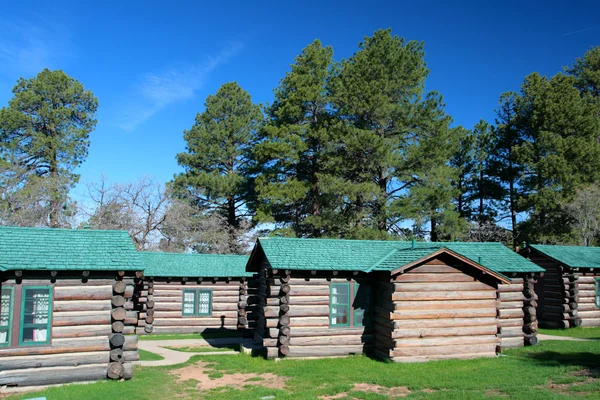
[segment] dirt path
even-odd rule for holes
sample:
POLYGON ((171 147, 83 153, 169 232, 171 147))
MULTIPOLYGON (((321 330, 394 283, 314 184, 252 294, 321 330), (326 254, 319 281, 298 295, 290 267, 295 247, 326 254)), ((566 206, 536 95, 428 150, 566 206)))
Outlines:
POLYGON ((600 339, 595 339, 579 338, 564 336, 558 336, 543 334, 539 334, 539 332, 537 336, 539 340, 549 340, 570 341, 596 341, 600 339))
POLYGON ((232 338, 224 338, 222 339, 210 339, 209 341, 201 339, 169 340, 139 340, 138 345, 139 349, 151 352, 162 356, 165 359, 156 361, 138 361, 134 364, 145 366, 158 366, 173 365, 185 362, 193 356, 200 354, 205 355, 220 355, 237 354, 237 351, 195 352, 187 352, 172 350, 164 347, 188 347, 211 346, 224 346, 229 344, 252 345, 252 339, 232 338))

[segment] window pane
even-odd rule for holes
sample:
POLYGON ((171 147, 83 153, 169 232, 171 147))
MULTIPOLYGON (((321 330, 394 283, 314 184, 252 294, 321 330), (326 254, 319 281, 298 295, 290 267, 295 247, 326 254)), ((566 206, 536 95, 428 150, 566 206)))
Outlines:
POLYGON ((211 293, 212 292, 203 290, 198 292, 198 314, 201 315, 210 315, 211 313, 211 293))
POLYGON ((340 284, 332 284, 330 287, 330 325, 349 325, 350 300, 350 287, 349 283, 342 283, 340 284))
POLYGON ((195 302, 196 292, 192 290, 185 290, 183 296, 183 314, 186 315, 194 315, 195 313, 195 302))
POLYGON ((50 302, 50 288, 24 288, 23 293, 24 298, 21 323, 22 333, 21 342, 26 343, 47 342, 49 338, 50 302))

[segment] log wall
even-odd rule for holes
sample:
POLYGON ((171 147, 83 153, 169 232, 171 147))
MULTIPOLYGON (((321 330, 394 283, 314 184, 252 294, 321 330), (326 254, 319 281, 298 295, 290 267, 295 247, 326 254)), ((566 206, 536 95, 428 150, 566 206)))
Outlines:
POLYGON ((524 286, 522 278, 512 279, 511 284, 499 284, 497 289, 498 309, 498 333, 497 335, 500 340, 501 349, 510 348, 515 348, 524 346, 525 334, 523 330, 525 313, 524 306, 526 298, 523 292, 524 286))
POLYGON ((180 334, 199 333, 207 331, 228 330, 241 332, 247 328, 246 311, 240 308, 247 300, 247 285, 244 279, 206 278, 195 280, 180 278, 171 280, 164 278, 150 277, 145 280, 140 299, 141 307, 139 313, 138 330, 141 334, 158 333, 180 334), (183 289, 204 289, 211 290, 212 296, 212 314, 208 316, 183 316, 182 310, 183 289))
POLYGON ((381 305, 383 309, 376 320, 376 347, 378 355, 399 362, 425 361, 434 359, 459 358, 492 357, 496 355, 497 347, 501 346, 501 340, 497 335, 502 322, 516 317, 522 322, 522 309, 515 302, 515 308, 497 308, 498 289, 494 280, 471 267, 457 265, 456 261, 443 255, 412 268, 394 277, 390 283, 380 285, 384 299, 381 305))
POLYGON ((581 326, 586 327, 591 327, 600 326, 600 309, 597 305, 596 294, 596 279, 600 278, 600 272, 586 270, 580 269, 577 282, 578 286, 578 315, 581 320, 581 326))
POLYGON ((547 328, 566 328, 579 326, 583 323, 579 315, 579 274, 574 272, 568 268, 561 265, 557 262, 535 251, 529 249, 529 253, 522 253, 530 259, 530 260, 544 268, 546 271, 543 276, 539 278, 535 284, 535 291, 538 296, 538 304, 537 311, 540 326, 547 328))
POLYGON ((372 284, 370 278, 363 277, 358 278, 351 273, 342 273, 335 275, 328 273, 311 274, 310 272, 268 270, 269 274, 264 279, 264 285, 260 285, 260 291, 265 290, 265 299, 263 307, 264 328, 262 341, 268 358, 289 357, 295 358, 337 356, 360 354, 370 350, 374 341, 370 326, 330 327, 330 285, 334 283, 358 282, 362 285, 372 284))
MULTIPOLYGON (((4 347, 0 349, 0 386, 29 386, 97 380, 109 378, 116 379, 131 379, 133 370, 131 362, 139 359, 138 353, 137 338, 134 334, 137 321, 137 312, 125 310, 125 304, 132 302, 136 288, 141 280, 128 273, 94 273, 84 272, 84 276, 60 272, 41 276, 27 275, 20 278, 7 277, 3 278, 2 286, 15 286, 15 294, 27 286, 49 286, 53 287, 50 341, 48 345, 4 347)), ((13 325, 18 327, 21 312, 13 307, 13 325)))

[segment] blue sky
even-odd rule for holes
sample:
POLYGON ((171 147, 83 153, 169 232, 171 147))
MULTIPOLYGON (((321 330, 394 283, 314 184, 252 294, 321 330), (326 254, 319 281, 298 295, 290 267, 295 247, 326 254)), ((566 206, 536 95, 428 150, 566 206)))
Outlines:
MULTIPOLYGON (((193 124, 196 113, 202 111, 205 98, 225 82, 236 81, 251 94, 255 102, 271 102, 273 90, 301 50, 316 38, 333 47, 337 60, 351 56, 363 37, 380 28, 392 28, 395 35, 425 42, 426 60, 431 71, 426 89, 441 91, 454 122, 470 128, 481 118, 493 121, 495 107, 501 92, 517 90, 525 75, 535 71, 548 75, 554 75, 592 46, 600 45, 600 2, 517 1, 438 1, 420 2, 410 1, 330 2, 309 0, 302 2, 210 2, 189 1, 157 2, 149 1, 101 2, 3 2, 0 8, 0 106, 4 106, 11 97, 11 89, 19 77, 31 77, 45 67, 64 70, 94 92, 100 103, 97 129, 92 133, 89 160, 78 170, 83 182, 96 180, 103 174, 113 181, 135 180, 147 174, 164 183, 180 170, 174 156, 185 148, 181 133, 193 124)), ((81 184, 73 193, 78 198, 82 190, 81 184)))

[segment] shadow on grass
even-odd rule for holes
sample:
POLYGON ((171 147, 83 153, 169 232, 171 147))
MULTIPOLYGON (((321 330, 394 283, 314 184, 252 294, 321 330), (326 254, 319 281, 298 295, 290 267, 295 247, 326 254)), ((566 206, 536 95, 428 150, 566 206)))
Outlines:
POLYGON ((589 352, 570 352, 542 351, 533 353, 527 354, 527 358, 533 361, 538 365, 554 367, 559 366, 576 366, 585 368, 589 372, 589 376, 596 378, 600 377, 600 354, 589 352))

